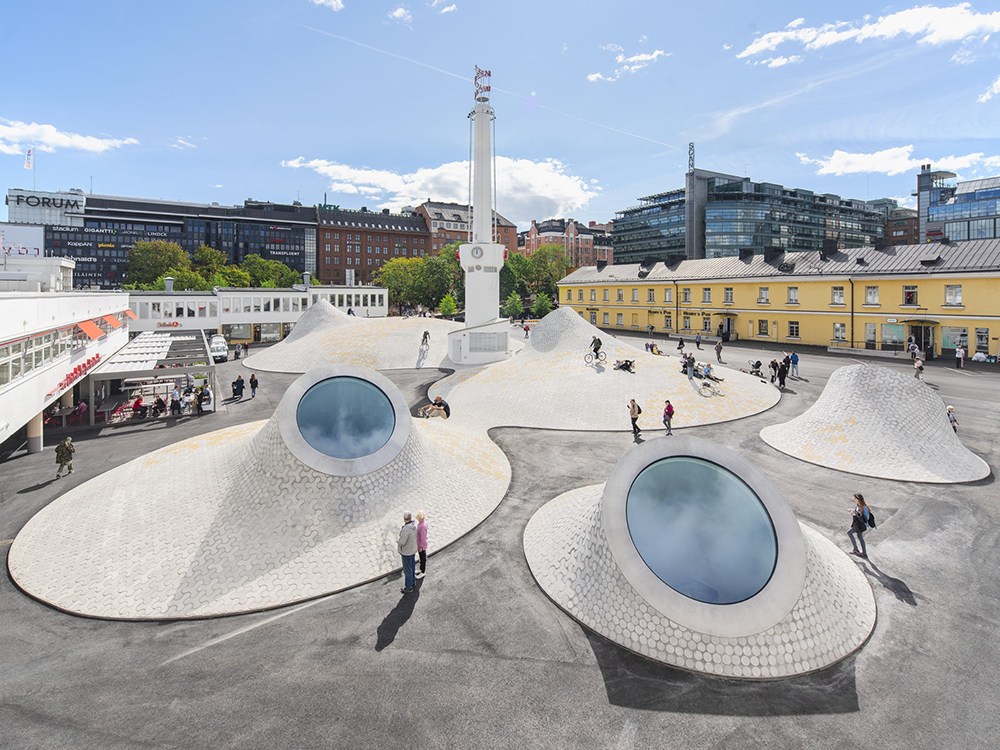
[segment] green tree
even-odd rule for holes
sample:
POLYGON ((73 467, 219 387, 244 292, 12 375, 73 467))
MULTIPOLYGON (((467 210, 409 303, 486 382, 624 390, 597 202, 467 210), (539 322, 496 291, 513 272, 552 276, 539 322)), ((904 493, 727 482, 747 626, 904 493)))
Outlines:
POLYGON ((240 288, 248 288, 251 284, 250 275, 237 266, 230 265, 223 268, 219 274, 223 280, 223 284, 217 284, 213 283, 213 286, 224 286, 240 288))
MULTIPOLYGON (((453 291, 454 272, 452 264, 444 257, 438 256, 424 256, 415 279, 414 295, 418 303, 432 309, 442 304, 443 298, 453 291)), ((452 295, 452 304, 456 300, 452 295)))
POLYGON ((563 248, 557 245, 550 244, 539 247, 528 260, 528 270, 527 277, 532 290, 536 292, 544 291, 549 295, 554 297, 557 293, 556 283, 565 276, 569 266, 569 260, 563 248))
POLYGON ((515 253, 508 257, 500 272, 500 299, 507 299, 511 292, 517 292, 522 298, 529 295, 529 288, 526 280, 529 272, 529 261, 525 256, 515 253))
POLYGON ((297 283, 301 282, 301 275, 296 272, 285 264, 278 261, 265 259, 256 254, 246 255, 240 266, 241 270, 248 274, 250 281, 250 287, 273 288, 277 287, 288 288, 297 283))
POLYGON ((517 318, 523 313, 523 306, 521 298, 516 293, 512 291, 507 298, 503 310, 503 314, 508 317, 517 318))
POLYGON ((168 270, 150 285, 145 285, 145 288, 152 290, 162 290, 166 289, 165 278, 169 276, 174 279, 173 288, 176 291, 205 291, 211 288, 206 280, 197 273, 188 268, 173 268, 168 270))
POLYGON ((441 315, 446 316, 454 315, 457 311, 457 307, 454 299, 450 293, 448 293, 441 299, 440 306, 440 311, 441 315))
POLYGON ((375 279, 376 283, 387 288, 390 305, 397 305, 401 314, 404 307, 422 303, 416 298, 416 292, 420 275, 423 271, 423 258, 394 258, 381 267, 376 274, 375 279))
POLYGON ((195 252, 192 267, 200 276, 207 280, 211 279, 217 273, 221 272, 228 264, 229 260, 227 255, 221 251, 205 245, 200 245, 195 252))
POLYGON ((185 250, 175 243, 156 240, 154 241, 138 241, 130 250, 125 282, 130 285, 152 285, 169 270, 178 271, 191 269, 191 261, 185 250))
POLYGON ((535 301, 532 307, 532 312, 534 316, 540 319, 549 313, 552 309, 551 299, 549 297, 545 292, 540 292, 536 297, 535 301))

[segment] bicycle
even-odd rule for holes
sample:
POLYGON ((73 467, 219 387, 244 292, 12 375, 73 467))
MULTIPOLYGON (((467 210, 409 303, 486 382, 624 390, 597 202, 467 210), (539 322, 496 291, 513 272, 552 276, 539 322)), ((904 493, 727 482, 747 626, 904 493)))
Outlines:
POLYGON ((724 397, 726 394, 713 383, 709 381, 706 381, 701 384, 699 391, 700 395, 707 398, 714 396, 724 397))
POLYGON ((600 364, 605 363, 607 358, 605 352, 599 351, 598 353, 588 352, 585 356, 585 363, 588 365, 592 365, 595 361, 600 364))

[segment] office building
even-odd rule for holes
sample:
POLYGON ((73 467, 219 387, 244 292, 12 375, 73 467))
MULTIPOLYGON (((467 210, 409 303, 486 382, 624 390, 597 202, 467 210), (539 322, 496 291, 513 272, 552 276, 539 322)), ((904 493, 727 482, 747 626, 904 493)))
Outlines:
POLYGON ((687 174, 684 188, 643 197, 637 206, 617 212, 613 232, 614 256, 617 263, 639 262, 647 258, 680 260, 732 256, 746 249, 758 255, 768 251, 790 252, 871 245, 884 235, 884 216, 865 207, 865 202, 764 182, 753 182, 750 178, 696 169, 687 174))
POLYGON ((25 223, 44 226, 44 252, 46 256, 69 257, 76 261, 75 281, 83 286, 117 288, 123 284, 130 248, 139 240, 163 240, 176 243, 192 254, 201 245, 207 245, 225 253, 231 262, 239 264, 247 255, 256 254, 266 259, 279 261, 300 272, 316 270, 316 208, 248 200, 240 207, 88 194, 76 190, 50 193, 10 188, 6 200, 11 224, 25 223))
POLYGON ((530 228, 519 235, 517 251, 527 256, 532 255, 536 250, 544 245, 555 245, 563 249, 572 267, 591 265, 601 261, 609 262, 608 244, 598 242, 598 237, 603 237, 604 233, 571 219, 551 219, 539 222, 532 220, 530 228))
MULTIPOLYGON (((435 202, 428 201, 416 207, 415 212, 424 219, 431 234, 431 249, 433 254, 449 245, 468 242, 471 236, 472 224, 471 213, 467 204, 435 202)), ((518 251, 516 224, 494 211, 494 230, 496 243, 504 245, 510 254, 518 251)))
POLYGON ((932 169, 930 164, 922 165, 918 178, 919 242, 940 242, 989 239, 998 237, 1000 218, 1000 176, 954 183, 955 173, 932 169))
POLYGON ((407 209, 396 215, 388 210, 370 211, 364 206, 359 210, 343 209, 335 205, 319 204, 318 209, 318 239, 317 276, 320 283, 355 285, 372 283, 381 266, 393 258, 423 256, 435 249, 426 220, 412 209, 407 209))

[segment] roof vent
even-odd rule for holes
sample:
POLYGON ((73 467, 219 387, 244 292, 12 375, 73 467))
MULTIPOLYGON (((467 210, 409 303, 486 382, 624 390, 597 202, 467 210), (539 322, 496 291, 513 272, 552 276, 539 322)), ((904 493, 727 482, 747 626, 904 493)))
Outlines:
POLYGON ((747 262, 751 261, 754 255, 754 250, 751 248, 739 248, 739 260, 747 262))
POLYGON ((920 264, 926 266, 930 266, 935 264, 941 259, 939 254, 934 251, 923 254, 919 259, 920 264))
POLYGON ((604 270, 608 264, 606 260, 598 260, 597 263, 597 269, 599 272, 604 270))
POLYGON ((862 257, 857 257, 854 262, 858 265, 866 265, 867 261, 862 257))
POLYGON ((778 267, 779 272, 784 273, 790 273, 794 271, 795 263, 783 262, 778 267))

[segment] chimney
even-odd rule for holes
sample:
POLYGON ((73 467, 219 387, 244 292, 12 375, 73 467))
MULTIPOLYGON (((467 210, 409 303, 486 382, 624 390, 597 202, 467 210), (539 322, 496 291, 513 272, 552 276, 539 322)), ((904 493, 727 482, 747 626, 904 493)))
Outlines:
POLYGON ((302 275, 303 277, 303 282, 304 286, 308 289, 310 282, 311 276, 311 272, 305 270, 302 275))
POLYGON ((166 293, 172 294, 173 290, 174 278, 168 276, 164 277, 165 289, 166 293))

